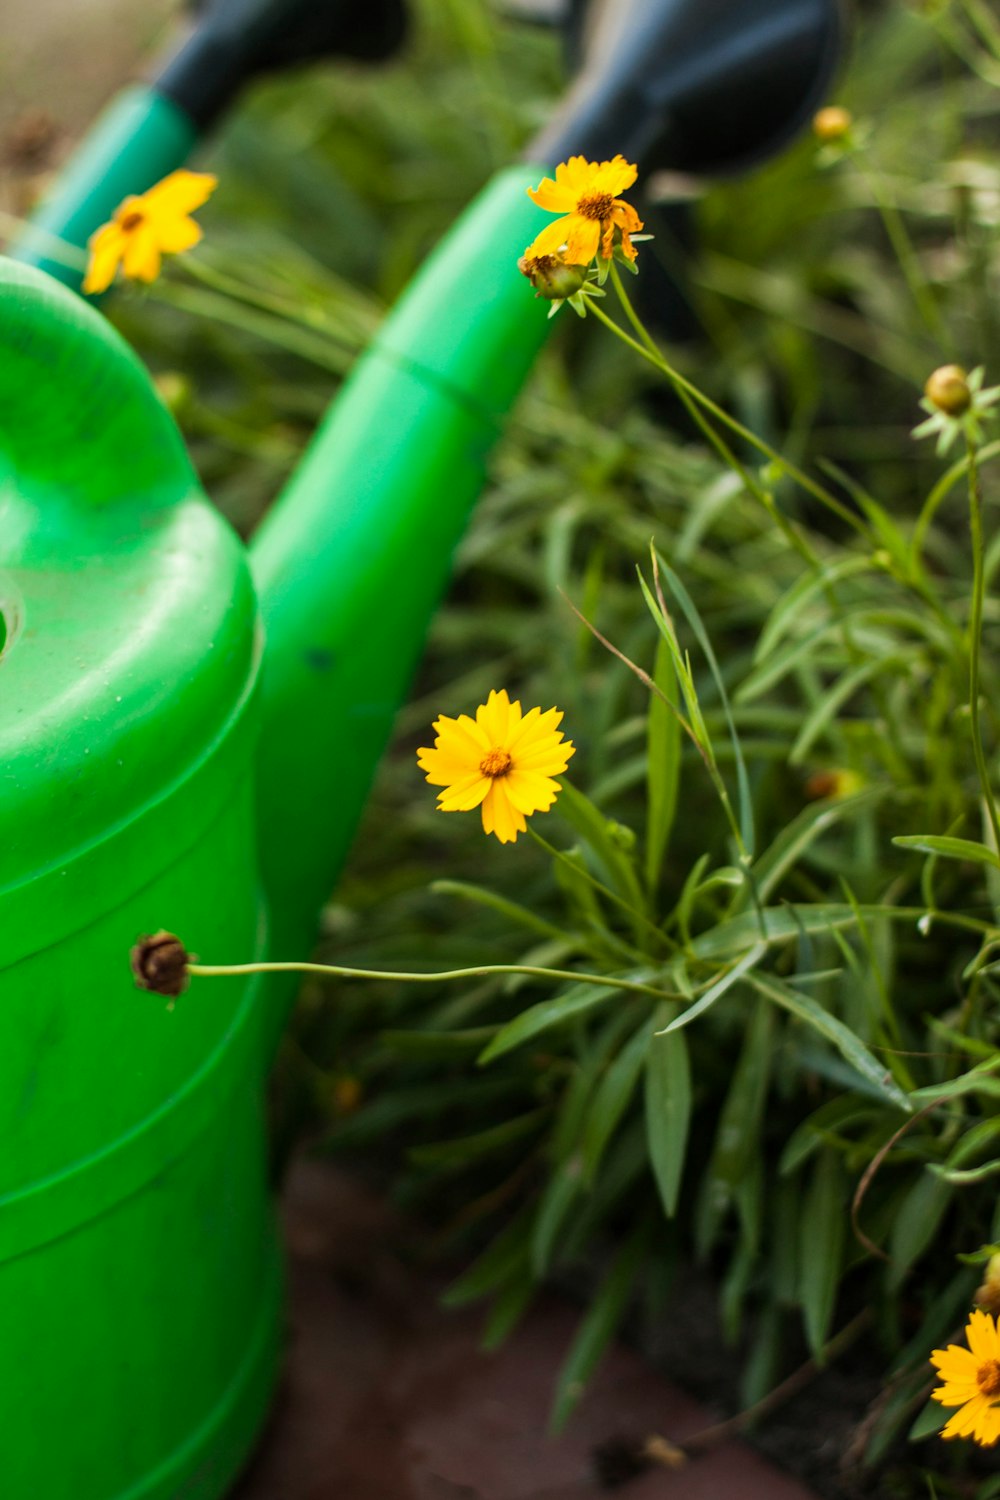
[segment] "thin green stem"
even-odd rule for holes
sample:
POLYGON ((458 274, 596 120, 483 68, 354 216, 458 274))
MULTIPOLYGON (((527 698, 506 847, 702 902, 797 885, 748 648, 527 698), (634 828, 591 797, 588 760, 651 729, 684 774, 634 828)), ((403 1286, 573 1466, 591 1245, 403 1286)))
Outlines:
POLYGON ((654 354, 644 343, 634 338, 623 329, 594 301, 588 300, 588 311, 608 327, 615 336, 665 375, 679 395, 684 392, 719 421, 774 463, 803 489, 855 530, 870 543, 871 539, 866 524, 828 490, 723 409, 677 371, 658 351, 654 354))
POLYGON ((980 721, 980 668, 984 591, 984 559, 982 529, 982 501, 975 442, 967 434, 968 486, 970 510, 970 531, 973 559, 973 576, 969 650, 969 679, 970 725, 975 762, 992 829, 995 848, 1000 852, 1000 817, 990 782, 982 740, 980 721))
POLYGON ((951 347, 949 334, 940 310, 923 274, 916 251, 897 206, 886 193, 880 178, 874 169, 865 165, 854 155, 855 168, 868 190, 878 212, 914 303, 927 329, 945 350, 951 347))
POLYGON ((379 980, 412 983, 439 983, 494 976, 519 974, 548 980, 567 981, 619 989, 653 997, 659 1000, 679 998, 677 993, 639 982, 610 976, 524 965, 487 965, 437 972, 384 971, 294 961, 290 962, 261 962, 231 965, 206 965, 189 962, 186 972, 193 977, 234 977, 267 973, 294 972, 341 978, 379 980))

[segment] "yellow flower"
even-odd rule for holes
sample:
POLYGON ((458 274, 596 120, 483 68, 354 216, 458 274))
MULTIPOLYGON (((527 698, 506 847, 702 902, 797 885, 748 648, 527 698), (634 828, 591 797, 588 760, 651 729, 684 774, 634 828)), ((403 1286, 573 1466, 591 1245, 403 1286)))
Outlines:
POLYGON ((522 716, 520 701, 511 702, 506 691, 491 691, 487 703, 477 708, 475 719, 463 714, 457 720, 441 715, 435 722, 435 747, 418 749, 418 762, 430 784, 444 788, 437 798, 440 811, 467 811, 481 805, 483 829, 503 842, 513 842, 526 828, 525 816, 550 809, 560 789, 553 777, 563 772, 576 749, 557 728, 564 715, 559 710, 534 708, 522 716))
POLYGON ((116 210, 111 221, 98 229, 89 240, 90 257, 82 291, 89 294, 102 293, 111 283, 121 262, 125 276, 150 283, 159 275, 162 253, 178 253, 194 246, 202 237, 202 230, 189 215, 207 201, 217 182, 216 176, 177 169, 142 195, 128 196, 116 210))
POLYGON ((537 189, 527 189, 529 197, 544 210, 564 215, 541 231, 526 252, 527 257, 540 257, 555 253, 565 246, 565 262, 588 265, 599 251, 604 260, 612 258, 615 227, 620 230, 622 250, 631 261, 637 258, 629 234, 642 230, 643 224, 635 210, 615 195, 634 184, 638 169, 617 154, 611 161, 592 163, 579 155, 556 167, 556 180, 545 178, 537 189))
POLYGON ((941 1434, 943 1438, 970 1437, 983 1446, 993 1446, 1000 1438, 1000 1406, 996 1403, 1000 1395, 1000 1334, 993 1316, 977 1309, 971 1312, 966 1331, 969 1349, 952 1344, 945 1350, 935 1350, 929 1357, 945 1383, 932 1391, 932 1397, 945 1407, 960 1407, 949 1419, 941 1434))

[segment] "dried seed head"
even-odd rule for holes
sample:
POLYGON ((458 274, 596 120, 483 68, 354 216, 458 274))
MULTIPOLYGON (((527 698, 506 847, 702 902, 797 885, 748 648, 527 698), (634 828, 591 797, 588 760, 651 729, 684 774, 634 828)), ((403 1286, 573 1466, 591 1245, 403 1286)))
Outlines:
POLYGON ((924 387, 924 395, 934 408, 950 416, 959 416, 967 412, 972 402, 972 394, 966 371, 958 365, 950 364, 939 367, 928 378, 924 387))
POLYGON ((537 297, 553 300, 565 300, 580 290, 587 278, 587 266, 567 264, 558 253, 538 256, 525 255, 518 260, 518 268, 531 282, 535 289, 537 297))
POLYGON ((1000 1313, 1000 1254, 994 1254, 987 1263, 983 1283, 976 1290, 973 1300, 980 1309, 993 1315, 1000 1313))
POLYGON ((182 994, 189 983, 188 966, 191 957, 175 934, 162 930, 154 934, 141 937, 131 951, 130 958, 132 971, 137 987, 172 997, 182 994))

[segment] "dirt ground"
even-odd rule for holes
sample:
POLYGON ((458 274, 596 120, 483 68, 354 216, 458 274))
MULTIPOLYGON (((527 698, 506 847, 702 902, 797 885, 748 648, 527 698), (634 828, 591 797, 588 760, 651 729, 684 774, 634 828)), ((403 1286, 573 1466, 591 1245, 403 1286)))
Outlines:
MULTIPOLYGON (((19 216, 44 186, 51 169, 67 155, 83 130, 122 85, 142 76, 146 62, 181 37, 184 23, 181 0, 3 0, 0 24, 0 213, 19 216)), ((0 222, 0 240, 6 226, 0 222)))

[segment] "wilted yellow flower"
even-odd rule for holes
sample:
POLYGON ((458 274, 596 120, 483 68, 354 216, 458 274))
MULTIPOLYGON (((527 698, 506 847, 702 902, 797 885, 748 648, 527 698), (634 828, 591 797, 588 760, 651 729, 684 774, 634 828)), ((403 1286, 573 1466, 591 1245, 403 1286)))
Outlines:
POLYGON ((942 1430, 943 1438, 970 1437, 983 1446, 993 1446, 1000 1438, 1000 1338, 995 1320, 991 1315, 977 1309, 971 1312, 966 1331, 969 1349, 952 1344, 945 1350, 935 1350, 929 1357, 945 1383, 932 1391, 932 1397, 946 1407, 959 1407, 942 1430))
POLYGON ((445 788, 437 797, 440 811, 467 811, 481 806, 483 829, 503 842, 513 842, 526 828, 526 817, 551 807, 560 789, 553 777, 564 772, 575 748, 557 728, 563 717, 561 710, 533 708, 523 716, 520 701, 510 701, 506 690, 491 691, 487 703, 477 708, 475 719, 463 714, 457 720, 441 715, 434 723, 436 738, 433 748, 419 748, 417 761, 431 785, 445 788))
POLYGON ((181 169, 172 173, 143 194, 128 196, 116 210, 111 221, 98 229, 89 240, 90 257, 82 291, 89 294, 101 293, 110 285, 120 264, 125 276, 150 283, 159 275, 162 254, 179 252, 194 246, 202 238, 202 230, 189 215, 206 201, 217 184, 216 176, 181 169))
POLYGON ((587 277, 586 266, 569 264, 559 253, 538 256, 527 253, 518 260, 518 269, 532 284, 538 297, 553 301, 566 300, 580 291, 587 277))
POLYGON ((569 264, 588 265, 599 252, 604 260, 610 259, 613 251, 615 228, 620 231, 622 251, 631 261, 637 258, 629 235, 641 230, 643 225, 634 208, 615 195, 634 184, 638 168, 617 154, 611 161, 593 164, 580 155, 557 167, 555 180, 544 178, 537 189, 527 189, 529 197, 543 209, 564 216, 542 230, 525 253, 528 258, 558 253, 565 245, 564 258, 569 264))

